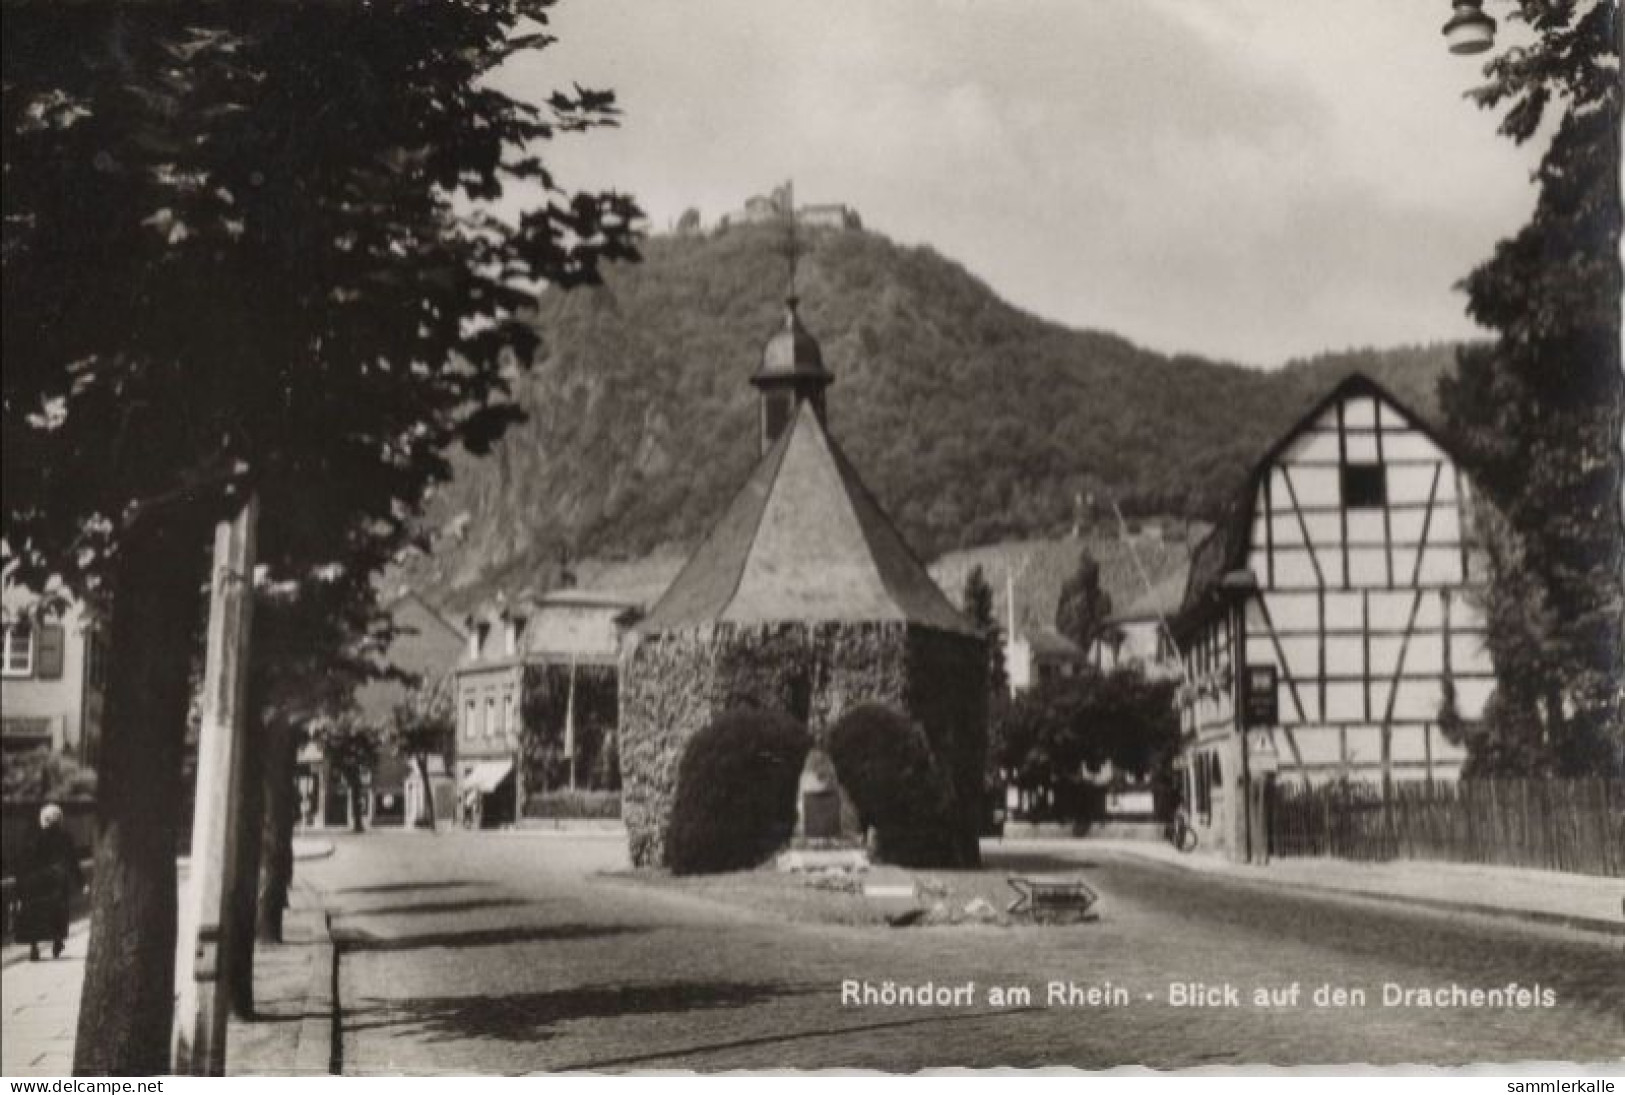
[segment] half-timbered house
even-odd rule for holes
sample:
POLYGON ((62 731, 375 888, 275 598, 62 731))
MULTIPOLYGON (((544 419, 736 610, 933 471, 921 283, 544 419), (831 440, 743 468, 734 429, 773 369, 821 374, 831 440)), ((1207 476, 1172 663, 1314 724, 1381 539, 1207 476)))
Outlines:
POLYGON ((1357 374, 1343 381, 1292 427, 1254 466, 1227 518, 1197 547, 1175 629, 1190 681, 1181 696, 1185 803, 1206 846, 1224 846, 1234 858, 1257 857, 1262 850, 1258 820, 1264 783, 1275 780, 1392 782, 1457 779, 1465 753, 1453 726, 1478 718, 1493 684, 1482 615, 1470 591, 1480 577, 1469 539, 1469 485, 1444 439, 1376 382, 1357 374))

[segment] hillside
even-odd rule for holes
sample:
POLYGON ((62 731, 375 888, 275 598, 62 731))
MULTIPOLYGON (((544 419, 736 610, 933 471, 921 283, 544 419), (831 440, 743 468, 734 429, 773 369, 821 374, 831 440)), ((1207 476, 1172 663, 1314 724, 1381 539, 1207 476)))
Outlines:
MULTIPOLYGON (((1162 513, 1212 519, 1255 457, 1319 394, 1350 370, 1365 370, 1431 416, 1436 379, 1454 358, 1450 345, 1329 355, 1266 373, 1189 356, 1170 357, 1141 349, 1112 334, 1068 329, 1013 309, 958 265, 923 247, 905 248, 869 232, 812 233, 798 276, 803 316, 838 379, 829 396, 832 430, 922 558, 997 540, 1055 535, 1071 527, 1080 499, 1115 497, 1129 515, 1162 513)), ((493 589, 545 584, 565 557, 586 581, 609 560, 674 559, 700 536, 742 481, 756 456, 755 394, 745 381, 780 318, 785 280, 781 235, 768 228, 737 228, 707 237, 657 237, 646 242, 644 263, 614 268, 603 288, 543 295, 535 320, 545 342, 534 367, 517 380, 517 395, 529 416, 486 461, 459 460, 456 477, 430 504, 435 550, 409 567, 406 580, 457 608, 493 589)))

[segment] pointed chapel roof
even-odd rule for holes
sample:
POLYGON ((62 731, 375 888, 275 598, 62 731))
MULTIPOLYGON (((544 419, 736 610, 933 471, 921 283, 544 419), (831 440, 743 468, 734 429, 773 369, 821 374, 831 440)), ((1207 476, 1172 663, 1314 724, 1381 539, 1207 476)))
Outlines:
POLYGON ((902 622, 960 634, 977 634, 972 626, 947 600, 828 434, 810 404, 802 404, 792 425, 764 456, 711 532, 637 629, 647 634, 722 623, 755 624, 786 622, 902 622))

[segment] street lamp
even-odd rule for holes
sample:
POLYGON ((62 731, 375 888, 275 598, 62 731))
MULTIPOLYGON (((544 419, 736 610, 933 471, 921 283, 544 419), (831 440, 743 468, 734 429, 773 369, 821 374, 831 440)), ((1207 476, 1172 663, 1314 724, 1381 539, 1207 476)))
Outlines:
POLYGON ((1482 11, 1482 0, 1453 0, 1453 14, 1443 27, 1442 32, 1452 53, 1468 55, 1484 52, 1493 46, 1497 22, 1482 11))

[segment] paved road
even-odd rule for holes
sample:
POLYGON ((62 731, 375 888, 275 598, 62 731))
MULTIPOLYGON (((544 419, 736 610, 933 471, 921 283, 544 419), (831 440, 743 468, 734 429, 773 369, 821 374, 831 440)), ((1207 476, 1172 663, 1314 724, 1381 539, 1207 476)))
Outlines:
MULTIPOLYGON (((1619 941, 1596 942, 1555 929, 1449 917, 1357 901, 1291 894, 1136 861, 1099 857, 1085 872, 1103 898, 1100 922, 1064 928, 864 928, 798 924, 598 875, 625 865, 623 846, 605 838, 374 834, 341 842, 333 859, 304 866, 340 912, 343 1061, 346 1072, 396 1072, 859 1067, 900 1071, 936 1066, 1190 1067, 1242 1063, 1439 1063, 1530 1060, 1625 1061, 1625 958, 1619 941), (1385 981, 1409 988, 1539 986, 1556 994, 1550 1008, 1381 1006, 1385 981), (843 1007, 839 985, 846 978, 942 985, 977 982, 974 1007, 843 1007), (1042 1007, 1051 980, 1128 989, 1127 1007, 1042 1007), (1174 982, 1236 986, 1243 1007, 1172 1007, 1174 982), (1365 1007, 1315 1008, 1307 995, 1322 984, 1367 990, 1365 1007), (1036 996, 1033 1007, 989 1007, 984 993, 992 985, 1027 985, 1036 996), (1298 1006, 1254 1007, 1252 991, 1298 983, 1298 1006)), ((991 865, 1033 871, 1061 866, 1054 858, 999 851, 991 865)))

